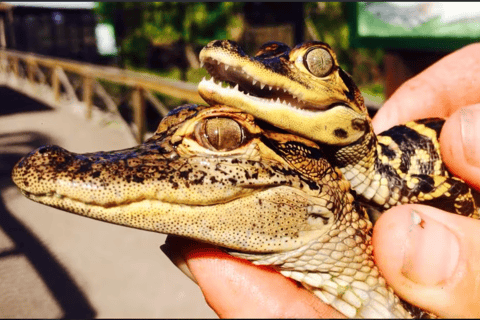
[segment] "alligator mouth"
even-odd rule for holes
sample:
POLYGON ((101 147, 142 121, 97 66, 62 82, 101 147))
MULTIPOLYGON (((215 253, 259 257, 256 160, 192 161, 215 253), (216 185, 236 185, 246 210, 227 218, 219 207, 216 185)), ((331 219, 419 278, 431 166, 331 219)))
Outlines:
MULTIPOLYGON (((286 215, 292 217, 303 214, 307 211, 315 210, 315 205, 307 201, 307 195, 299 202, 299 196, 305 195, 300 191, 283 185, 277 192, 278 186, 271 189, 265 189, 241 198, 232 199, 227 202, 220 202, 213 206, 197 205, 188 205, 149 199, 145 199, 112 206, 99 204, 89 203, 66 196, 61 196, 54 192, 37 194, 22 190, 23 194, 32 200, 58 209, 68 211, 86 217, 128 227, 184 237, 214 245, 234 254, 267 254, 297 247, 303 241, 297 242, 298 231, 292 229, 289 235, 289 241, 275 240, 269 230, 263 231, 268 221, 262 218, 265 207, 270 204, 281 211, 281 216, 286 215), (252 223, 248 223, 248 215, 252 216, 252 223), (295 203, 284 201, 290 197, 295 203)), ((318 236, 306 228, 304 235, 300 235, 309 241, 318 236)), ((271 213, 275 210, 266 210, 271 213)))
MULTIPOLYGON (((127 201, 115 201, 104 203, 93 201, 88 202, 81 199, 57 192, 58 191, 42 192, 34 193, 21 188, 22 194, 29 199, 42 203, 45 203, 45 199, 49 199, 53 203, 58 203, 58 205, 50 205, 63 209, 62 202, 68 202, 81 203, 87 206, 108 209, 123 207, 125 208, 131 205, 141 203, 142 201, 162 203, 166 205, 176 206, 202 207, 213 207, 222 203, 234 202, 243 198, 254 196, 266 190, 269 187, 263 186, 256 188, 250 188, 246 185, 245 189, 249 191, 247 192, 235 195, 229 197, 227 196, 220 201, 212 201, 203 203, 195 202, 175 201, 175 199, 161 199, 149 197, 140 197, 136 199, 132 199, 127 201)), ((277 187, 277 185, 273 186, 270 187, 277 187)))
MULTIPOLYGON (((203 98, 207 100, 211 100, 208 92, 213 91, 218 93, 223 92, 228 92, 234 95, 243 95, 249 99, 253 99, 256 103, 271 104, 281 104, 288 107, 293 107, 301 110, 318 111, 323 108, 303 100, 303 93, 291 93, 286 87, 280 87, 263 82, 256 77, 252 76, 240 67, 232 66, 209 57, 202 60, 202 65, 210 75, 210 79, 203 78, 199 85, 199 91, 203 98)), ((330 106, 325 107, 327 110, 330 106)))

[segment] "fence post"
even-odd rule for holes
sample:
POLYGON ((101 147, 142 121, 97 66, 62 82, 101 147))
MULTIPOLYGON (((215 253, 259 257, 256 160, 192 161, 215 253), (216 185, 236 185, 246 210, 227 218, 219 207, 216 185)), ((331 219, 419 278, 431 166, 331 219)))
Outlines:
POLYGON ((2 72, 6 74, 8 71, 8 61, 6 52, 2 50, 1 52, 0 50, 0 68, 2 72))
POLYGON ((92 113, 92 105, 93 107, 92 98, 92 90, 93 80, 91 76, 86 74, 83 78, 83 98, 86 108, 86 117, 87 119, 91 119, 92 113))
POLYGON ((52 85, 54 96, 54 100, 57 104, 59 102, 60 98, 60 83, 57 68, 56 66, 52 68, 52 85))
POLYGON ((13 57, 12 61, 13 65, 12 63, 13 72, 16 78, 18 79, 19 75, 19 59, 17 57, 13 57))
POLYGON ((137 127, 136 138, 139 143, 143 142, 143 138, 146 131, 145 118, 145 102, 141 87, 136 87, 132 94, 132 102, 134 110, 134 121, 137 127))
POLYGON ((29 59, 26 60, 27 66, 27 75, 29 83, 32 85, 34 84, 34 66, 33 62, 29 59))
POLYGON ((27 76, 26 74, 27 84, 27 88, 23 88, 26 89, 33 94, 36 95, 38 94, 39 88, 36 84, 35 81, 35 74, 36 66, 34 60, 29 57, 23 60, 25 61, 26 65, 26 70, 27 76))

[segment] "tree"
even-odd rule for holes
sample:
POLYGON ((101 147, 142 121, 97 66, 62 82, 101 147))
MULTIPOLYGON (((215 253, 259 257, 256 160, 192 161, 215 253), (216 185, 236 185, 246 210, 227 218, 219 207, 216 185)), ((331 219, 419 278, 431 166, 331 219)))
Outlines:
POLYGON ((122 59, 127 65, 136 66, 144 66, 149 46, 156 46, 177 43, 182 43, 183 53, 190 67, 199 68, 198 56, 196 52, 198 48, 205 45, 211 40, 228 38, 234 39, 240 36, 243 25, 241 14, 243 3, 233 2, 187 3, 171 2, 101 2, 96 5, 97 12, 104 21, 112 23, 115 27, 117 35, 122 59))

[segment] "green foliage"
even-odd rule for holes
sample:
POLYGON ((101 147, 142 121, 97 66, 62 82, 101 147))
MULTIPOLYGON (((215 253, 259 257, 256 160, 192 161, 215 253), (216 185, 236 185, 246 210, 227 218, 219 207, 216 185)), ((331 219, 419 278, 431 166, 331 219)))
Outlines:
MULTIPOLYGON (((117 23, 122 20, 122 25, 116 27, 124 30, 121 43, 121 53, 126 65, 144 69, 148 50, 151 45, 161 45, 181 41, 193 46, 195 50, 215 39, 233 39, 237 41, 243 27, 243 21, 242 17, 243 3, 235 2, 194 2, 190 3, 168 2, 101 2, 96 4, 96 10, 104 22, 117 23)), ((378 84, 373 91, 380 92, 383 85, 382 68, 384 51, 380 49, 350 48, 349 33, 346 14, 346 4, 342 2, 308 2, 304 4, 306 34, 310 39, 323 41, 329 43, 336 53, 341 66, 351 74, 358 85, 363 87, 372 84, 378 84)), ((195 82, 198 76, 191 76, 198 73, 195 69, 183 70, 175 68, 167 72, 169 76, 195 82)))
POLYGON ((158 45, 169 44, 180 41, 194 46, 202 46, 215 39, 230 38, 242 25, 240 14, 244 3, 232 2, 213 2, 209 3, 199 2, 111 2, 99 2, 96 7, 96 11, 104 22, 118 23, 118 15, 122 16, 122 28, 126 31, 121 42, 121 53, 132 65, 141 66, 138 62, 146 60, 146 53, 150 44, 158 45))
POLYGON ((151 2, 149 3, 142 3, 143 14, 141 23, 137 28, 143 36, 155 43, 169 43, 181 40, 192 43, 203 45, 216 38, 224 38, 229 36, 227 31, 231 24, 235 24, 235 13, 241 9, 241 3, 224 2, 206 3, 151 2))
POLYGON ((113 25, 114 23, 115 11, 117 8, 118 3, 112 2, 96 2, 94 8, 95 11, 100 18, 100 21, 104 23, 109 23, 113 25))

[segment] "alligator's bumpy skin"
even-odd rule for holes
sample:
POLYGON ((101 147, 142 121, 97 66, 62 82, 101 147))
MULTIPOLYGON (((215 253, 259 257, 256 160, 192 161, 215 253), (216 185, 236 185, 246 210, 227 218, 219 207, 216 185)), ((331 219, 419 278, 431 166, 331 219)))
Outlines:
POLYGON ((372 225, 364 209, 355 204, 347 182, 338 169, 331 166, 316 143, 256 122, 252 116, 230 107, 222 106, 209 107, 186 105, 176 109, 163 120, 154 136, 141 145, 124 150, 83 154, 75 154, 55 146, 44 146, 32 152, 17 163, 12 174, 13 180, 27 197, 38 202, 81 215, 117 224, 174 235, 184 236, 223 247, 231 254, 251 260, 255 264, 273 265, 283 274, 300 282, 324 301, 330 304, 349 317, 410 317, 399 299, 381 276, 372 259, 371 233, 372 225))
POLYGON ((228 40, 216 40, 208 44, 200 53, 201 62, 213 78, 199 83, 199 92, 207 102, 232 105, 278 127, 312 140, 321 145, 330 163, 341 170, 362 203, 381 212, 393 206, 408 203, 420 203, 434 206, 447 211, 479 219, 479 211, 474 199, 478 194, 461 180, 450 175, 441 159, 438 139, 444 120, 434 118, 410 122, 405 125, 395 127, 378 136, 374 134, 370 119, 360 92, 350 77, 339 65, 334 52, 327 44, 320 42, 310 42, 299 45, 291 49, 285 44, 273 42, 263 45, 254 57, 247 56, 236 43, 228 40), (227 82, 229 86, 222 86, 221 81, 227 82))

